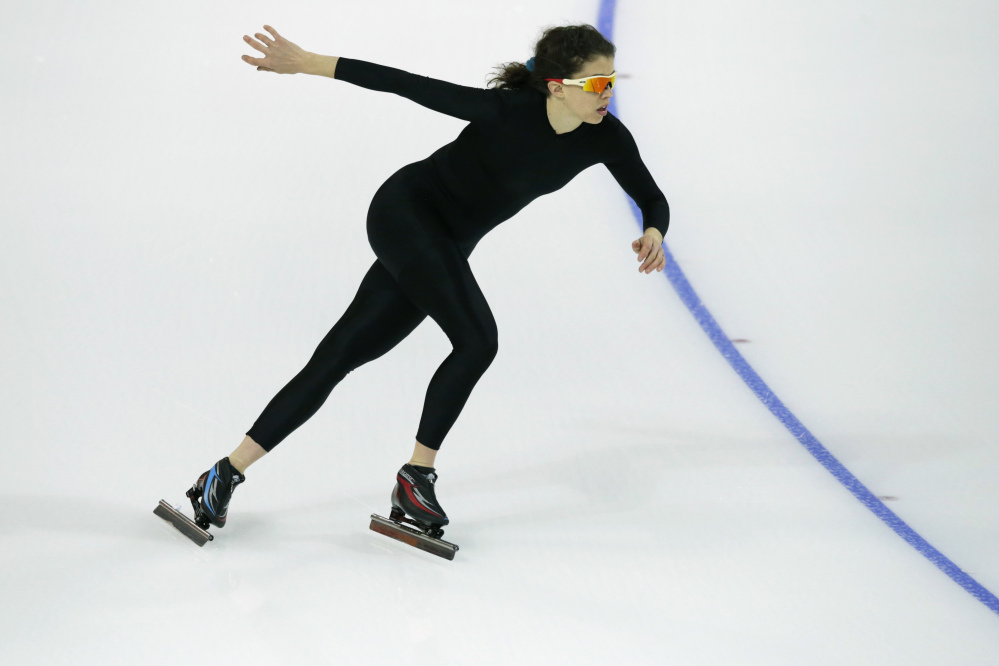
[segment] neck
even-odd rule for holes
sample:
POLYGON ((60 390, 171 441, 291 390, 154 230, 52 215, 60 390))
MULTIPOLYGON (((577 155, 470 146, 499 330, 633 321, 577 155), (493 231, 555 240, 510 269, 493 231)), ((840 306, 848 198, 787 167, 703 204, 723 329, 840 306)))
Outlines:
POLYGON ((577 116, 567 109, 564 103, 554 96, 548 96, 546 100, 547 113, 549 122, 557 134, 563 134, 574 130, 580 126, 583 121, 577 116))

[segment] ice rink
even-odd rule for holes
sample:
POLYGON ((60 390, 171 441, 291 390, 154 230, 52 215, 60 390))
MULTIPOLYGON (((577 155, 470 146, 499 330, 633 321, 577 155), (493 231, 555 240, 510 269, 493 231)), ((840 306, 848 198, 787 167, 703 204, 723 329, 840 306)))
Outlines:
MULTIPOLYGON (((267 402, 301 368, 346 307, 373 260, 363 224, 370 198, 389 175, 452 140, 465 124, 398 97, 319 77, 258 72, 239 57, 260 55, 241 40, 269 25, 306 50, 367 60, 479 88, 497 64, 527 59, 544 26, 598 21, 599 1, 146 2, 42 0, 5 7, 0 146, 1 391, 0 538, 0 663, 8 665, 349 664, 775 666, 993 666, 999 663, 999 616, 901 538, 822 467, 740 379, 689 313, 663 273, 641 274, 630 243, 641 234, 622 190, 600 164, 486 235, 469 260, 499 326, 499 351, 440 450, 437 492, 452 521, 444 536, 461 547, 448 562, 367 530, 370 513, 386 514, 396 471, 410 456, 428 381, 451 345, 429 318, 391 353, 347 375, 317 415, 249 470, 214 541, 199 549, 151 512, 161 497, 179 505, 196 476, 234 449, 267 402)), ((715 319, 770 388, 824 446, 909 526, 991 593, 999 593, 999 360, 994 339, 999 323, 999 83, 999 6, 994 1, 618 1, 614 18, 617 109, 672 208, 667 246, 715 319)))

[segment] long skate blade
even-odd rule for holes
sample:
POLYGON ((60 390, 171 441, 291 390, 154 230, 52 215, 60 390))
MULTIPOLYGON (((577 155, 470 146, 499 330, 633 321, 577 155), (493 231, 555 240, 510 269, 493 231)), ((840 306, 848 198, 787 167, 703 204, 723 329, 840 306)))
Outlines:
POLYGON ((370 530, 374 531, 448 560, 453 560, 456 553, 459 549, 457 545, 441 540, 432 538, 415 529, 387 519, 376 514, 371 514, 370 530))
POLYGON ((163 519, 170 523, 183 534, 189 538, 200 547, 203 547, 206 542, 213 540, 213 535, 202 529, 189 518, 185 515, 177 510, 165 500, 160 500, 159 505, 155 508, 153 513, 163 519))

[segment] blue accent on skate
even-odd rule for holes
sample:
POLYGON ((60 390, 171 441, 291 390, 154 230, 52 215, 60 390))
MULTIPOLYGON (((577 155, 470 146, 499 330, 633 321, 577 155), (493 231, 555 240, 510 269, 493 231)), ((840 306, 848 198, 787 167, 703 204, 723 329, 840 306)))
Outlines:
POLYGON ((204 506, 208 508, 212 515, 217 517, 217 511, 211 506, 210 501, 209 494, 213 478, 217 478, 218 476, 216 471, 217 465, 210 469, 210 471, 206 481, 203 493, 203 500, 204 506))
MULTIPOLYGON (((685 305, 722 355, 746 384, 802 445, 859 500, 901 537, 952 579, 994 612, 999 613, 999 598, 966 573, 918 534, 869 490, 819 442, 787 408, 741 355, 698 297, 665 243, 663 247, 666 261, 664 272, 685 305)), ((613 25, 616 0, 601 0, 597 28, 608 40, 613 41, 613 25)), ((625 195, 642 232, 642 213, 633 200, 625 195)), ((618 116, 614 96, 608 110, 618 116)))

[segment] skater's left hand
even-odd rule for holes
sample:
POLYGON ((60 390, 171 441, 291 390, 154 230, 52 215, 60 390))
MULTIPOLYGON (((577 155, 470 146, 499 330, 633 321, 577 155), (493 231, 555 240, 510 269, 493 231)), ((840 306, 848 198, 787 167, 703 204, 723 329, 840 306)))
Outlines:
POLYGON ((645 234, 639 239, 633 241, 632 246, 633 251, 639 255, 637 259, 644 262, 639 268, 640 273, 643 271, 647 274, 653 270, 662 271, 665 265, 665 256, 661 246, 663 241, 662 236, 658 229, 654 228, 645 229, 645 234))
POLYGON ((272 37, 259 33, 254 35, 260 42, 253 39, 246 35, 242 39, 255 49, 264 54, 264 58, 254 58, 247 55, 240 56, 243 61, 257 68, 257 71, 265 71, 286 74, 305 73, 313 55, 304 50, 296 44, 289 41, 279 34, 269 24, 263 27, 270 33, 272 37))

